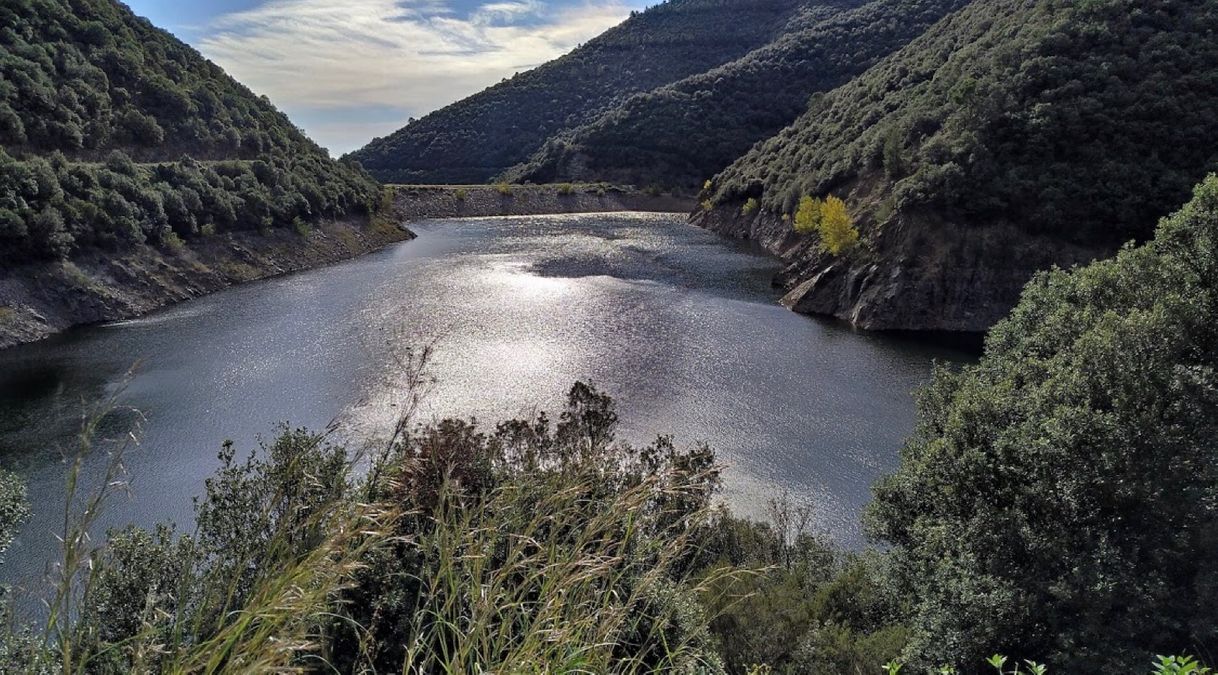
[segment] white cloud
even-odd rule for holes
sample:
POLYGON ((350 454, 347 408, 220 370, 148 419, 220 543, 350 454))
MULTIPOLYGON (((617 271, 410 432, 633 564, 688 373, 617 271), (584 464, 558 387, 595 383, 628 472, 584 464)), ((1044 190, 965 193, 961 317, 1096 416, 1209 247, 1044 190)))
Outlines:
POLYGON ((460 17, 445 0, 274 0, 254 9, 227 15, 216 21, 197 47, 254 91, 265 94, 290 114, 294 110, 333 111, 333 123, 306 127, 322 143, 340 151, 353 148, 384 131, 385 121, 367 124, 368 133, 360 135, 361 124, 344 122, 341 112, 391 108, 401 112, 401 118, 420 115, 464 97, 515 73, 550 60, 623 20, 632 7, 628 0, 611 0, 556 8, 540 0, 491 0, 460 17))

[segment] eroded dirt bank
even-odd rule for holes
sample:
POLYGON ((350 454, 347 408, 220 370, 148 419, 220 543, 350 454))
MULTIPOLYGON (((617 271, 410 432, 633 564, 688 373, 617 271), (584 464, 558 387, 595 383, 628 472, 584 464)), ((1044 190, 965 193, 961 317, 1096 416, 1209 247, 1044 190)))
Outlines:
POLYGON ((73 326, 135 317, 165 306, 221 290, 232 285, 316 267, 359 256, 393 243, 413 238, 414 234, 404 227, 385 222, 374 225, 361 222, 330 222, 314 228, 306 235, 278 230, 266 235, 253 232, 220 235, 196 240, 177 250, 141 246, 124 253, 87 252, 69 261, 43 262, 0 269, 0 348, 38 340, 73 326))

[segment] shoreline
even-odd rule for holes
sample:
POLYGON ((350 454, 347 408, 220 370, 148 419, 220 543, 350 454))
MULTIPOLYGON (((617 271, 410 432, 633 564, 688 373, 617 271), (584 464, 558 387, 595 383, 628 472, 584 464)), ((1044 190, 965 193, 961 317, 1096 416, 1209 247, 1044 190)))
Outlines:
POLYGON ((177 250, 143 245, 121 254, 91 250, 69 260, 45 262, 0 269, 0 350, 38 341, 76 327, 136 318, 151 312, 237 285, 315 268, 362 256, 394 243, 413 239, 415 234, 401 224, 343 221, 318 224, 306 236, 293 231, 277 230, 265 235, 254 232, 231 233, 192 241, 177 250))
POLYGON ((392 186, 396 193, 394 203, 398 216, 407 221, 437 218, 449 218, 620 212, 634 211, 690 213, 696 202, 692 199, 666 194, 643 192, 623 187, 595 184, 514 185, 471 185, 467 186, 411 185, 392 186))
POLYGON ((242 284, 312 269, 358 257, 415 237, 406 224, 425 219, 638 211, 659 212, 688 212, 693 200, 667 195, 649 194, 626 188, 591 184, 563 185, 390 186, 395 192, 392 224, 363 221, 328 222, 316 226, 306 235, 280 229, 270 233, 240 232, 193 240, 179 249, 140 246, 123 253, 88 251, 69 260, 42 262, 0 269, 0 350, 39 341, 77 327, 136 318, 163 308, 242 284))

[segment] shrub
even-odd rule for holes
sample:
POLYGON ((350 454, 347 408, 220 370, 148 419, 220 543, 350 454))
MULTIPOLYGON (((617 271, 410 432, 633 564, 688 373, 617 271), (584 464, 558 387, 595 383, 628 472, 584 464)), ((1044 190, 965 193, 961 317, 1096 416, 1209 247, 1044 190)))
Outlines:
POLYGON ((459 201, 465 201, 468 196, 468 190, 465 188, 457 188, 453 193, 455 198, 459 201))
POLYGON ((1218 498, 1217 405, 1209 392, 1218 354, 1218 263, 1213 255, 1218 237, 1218 177, 1210 177, 1181 212, 1162 222, 1152 242, 1074 271, 1057 270, 1036 276, 1009 317, 990 332, 983 361, 958 373, 940 370, 919 400, 918 425, 902 453, 901 469, 877 485, 869 517, 871 532, 893 545, 897 576, 913 599, 910 625, 914 630, 908 654, 918 666, 949 662, 962 667, 996 649, 1040 656, 1069 673, 1108 673, 1141 671, 1154 655, 1174 653, 1189 645, 1218 645, 1218 607, 1209 585, 1218 566, 1218 516, 1210 506, 1218 498))
POLYGON ((840 199, 831 195, 824 200, 807 196, 801 198, 794 220, 794 230, 801 234, 817 233, 820 237, 820 246, 822 250, 833 255, 839 255, 856 245, 860 236, 844 202, 840 199))
POLYGON ((494 190, 499 194, 503 196, 512 196, 513 192, 513 188, 509 183, 505 182, 499 182, 494 185, 494 190))
POLYGON ((562 196, 568 196, 574 194, 575 190, 574 185, 570 183, 562 183, 557 186, 557 193, 562 196))
POLYGON ((759 206, 759 201, 755 198, 749 198, 742 207, 741 212, 744 215, 749 215, 757 211, 759 206))
POLYGON ((162 234, 161 240, 163 244, 168 248, 175 251, 182 251, 185 247, 185 243, 179 235, 171 230, 162 234))
MULTIPOLYGON (((392 439, 367 461, 311 432, 283 428, 273 442, 242 462, 230 442, 221 451, 219 468, 196 507, 197 535, 176 538, 170 529, 115 531, 103 549, 86 549, 88 523, 69 527, 64 591, 58 594, 46 651, 33 646, 21 670, 76 670, 75 664, 89 664, 89 672, 217 672, 238 664, 258 672, 277 671, 323 659, 339 671, 454 672, 535 670, 549 672, 722 672, 697 594, 723 574, 715 570, 690 578, 719 478, 711 453, 702 447, 680 452, 666 438, 640 449, 613 442, 617 418, 611 398, 577 383, 555 426, 545 416, 501 423, 490 435, 462 420, 446 420, 421 428, 401 420, 392 439), (370 467, 358 479, 354 467, 370 467)), ((113 453, 105 489, 112 490, 122 454, 113 453)), ((0 490, 0 526, 15 520, 0 490)), ((95 449, 89 424, 82 439, 85 454, 95 449)), ((20 643, 14 636, 0 644, 0 659, 10 658, 6 646, 20 643)), ((105 494, 85 500, 94 514, 105 494)))
MULTIPOLYGON (((4 554, 16 535, 19 527, 29 515, 26 490, 24 482, 16 475, 0 468, 0 565, 4 560, 4 554)), ((0 310, 8 310, 3 314, 11 314, 11 308, 4 307, 0 310)))

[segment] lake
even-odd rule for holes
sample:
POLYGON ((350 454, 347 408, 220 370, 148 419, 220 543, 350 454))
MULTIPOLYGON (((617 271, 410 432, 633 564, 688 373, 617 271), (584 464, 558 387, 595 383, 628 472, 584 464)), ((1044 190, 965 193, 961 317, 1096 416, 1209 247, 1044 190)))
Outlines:
MULTIPOLYGON (((387 432, 403 377, 398 364, 406 349, 434 344, 431 372, 436 380, 422 409, 422 419, 472 415, 487 423, 559 407, 574 380, 589 380, 616 398, 623 423, 618 439, 643 444, 659 433, 672 434, 679 444, 710 443, 726 465, 724 498, 749 516, 762 516, 766 500, 785 491, 816 506, 816 527, 849 547, 865 543, 857 522, 873 480, 895 467, 903 438, 913 427, 913 391, 927 380, 934 360, 967 361, 965 353, 904 338, 855 332, 838 323, 799 316, 780 307, 770 282, 779 262, 751 248, 685 224, 683 216, 660 214, 600 214, 431 221, 413 224, 419 239, 341 264, 235 288, 129 321, 78 329, 42 342, 0 352, 0 464, 25 476, 34 513, 0 567, 0 582, 40 590, 62 521, 66 465, 85 406, 115 394, 145 419, 141 443, 126 454, 131 490, 108 505, 102 521, 107 526, 175 521, 189 531, 194 498, 217 465, 217 452, 225 438, 236 441, 241 456, 282 422, 321 430, 332 424, 338 437, 362 438, 387 432)), ((136 413, 122 410, 109 418, 106 432, 120 436, 136 413)), ((85 466, 87 476, 100 476, 106 457, 96 455, 85 466)))

